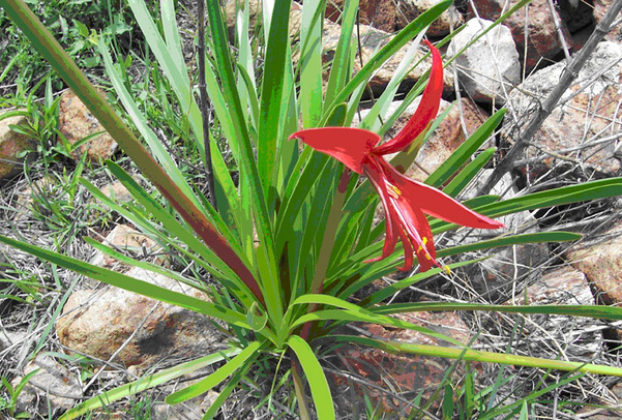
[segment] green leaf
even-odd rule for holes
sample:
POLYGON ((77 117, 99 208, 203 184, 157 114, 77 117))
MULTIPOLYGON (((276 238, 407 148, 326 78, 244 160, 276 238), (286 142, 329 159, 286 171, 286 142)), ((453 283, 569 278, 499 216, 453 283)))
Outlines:
POLYGON ((419 311, 456 311, 461 310, 532 314, 539 314, 558 315, 579 316, 599 319, 622 320, 622 308, 613 306, 593 305, 499 305, 472 303, 465 303, 451 302, 447 303, 427 302, 420 302, 418 303, 400 303, 371 308, 370 311, 377 314, 388 314, 403 313, 419 311))
MULTIPOLYGON (((300 105, 302 114, 303 128, 309 128, 314 127, 318 124, 322 114, 322 75, 323 71, 322 66, 322 20, 324 7, 321 8, 322 0, 308 0, 303 3, 301 28, 300 31, 300 40, 301 50, 299 62, 300 70, 300 105)), ((271 24, 274 25, 274 17, 271 24)), ((285 38, 281 34, 281 38, 285 38)))
POLYGON ((622 195, 622 178, 618 177, 589 182, 581 184, 557 188, 529 194, 523 196, 481 206, 475 207, 474 210, 492 217, 496 217, 521 211, 573 203, 583 201, 588 201, 622 195))
POLYGON ((259 137, 257 148, 257 164, 260 178, 265 191, 269 191, 272 186, 272 182, 277 154, 277 139, 281 134, 279 128, 281 124, 280 118, 283 94, 283 86, 286 61, 287 46, 289 42, 289 37, 283 34, 288 34, 289 14, 291 0, 281 0, 277 7, 273 7, 268 41, 266 48, 265 65, 260 102, 259 137))
POLYGON ((163 24, 166 37, 166 42, 162 37, 150 13, 144 0, 128 0, 129 5, 141 30, 159 65, 176 95, 183 114, 188 120, 195 135, 195 144, 204 156, 203 130, 201 113, 192 93, 190 81, 185 63, 182 58, 181 44, 174 16, 173 3, 166 5, 162 4, 163 16, 163 24))
POLYGON ((416 325, 412 323, 393 318, 380 314, 376 311, 371 311, 333 296, 314 294, 307 294, 297 298, 292 302, 292 306, 299 304, 321 304, 341 308, 337 310, 321 310, 304 315, 295 320, 290 326, 291 330, 308 322, 327 320, 366 322, 417 331, 432 337, 448 342, 457 346, 464 347, 463 344, 452 338, 427 328, 416 325))
POLYGON ((183 402, 200 395, 206 392, 219 384, 247 362, 247 360, 256 354, 259 350, 261 346, 261 342, 255 341, 250 343, 236 356, 232 359, 226 362, 224 365, 208 376, 200 381, 183 389, 168 395, 165 400, 169 404, 177 404, 183 402))
POLYGON ((139 268, 159 274, 188 285, 196 289, 204 292, 208 292, 208 288, 203 284, 194 280, 189 279, 178 273, 169 269, 163 267, 159 265, 150 263, 146 261, 140 261, 123 254, 114 249, 85 235, 82 239, 89 245, 126 265, 139 268))
POLYGON ((534 243, 559 242, 574 241, 581 239, 582 235, 570 232, 537 232, 537 233, 513 235, 487 240, 483 240, 470 244, 463 245, 445 248, 437 252, 437 257, 442 257, 461 254, 476 251, 514 245, 534 243))
POLYGON ((452 4, 452 0, 443 0, 420 15, 413 21, 405 27, 386 44, 381 50, 376 53, 337 95, 333 99, 326 107, 325 110, 331 110, 335 104, 347 101, 350 94, 361 85, 366 83, 371 76, 378 68, 416 35, 434 21, 452 4))
POLYGON ((407 353, 427 356, 483 362, 550 369, 575 372, 580 372, 616 376, 622 376, 622 368, 609 366, 585 363, 554 360, 509 354, 479 351, 469 349, 453 348, 439 346, 414 344, 400 341, 384 341, 372 339, 365 337, 345 335, 330 335, 336 342, 355 343, 380 349, 392 353, 407 353))
POLYGON ((241 350, 238 348, 228 348, 192 361, 184 363, 178 365, 158 372, 158 373, 144 377, 132 382, 105 392, 87 400, 81 403, 64 413, 59 420, 70 420, 78 417, 98 408, 104 407, 120 399, 157 386, 184 375, 190 374, 195 371, 225 359, 239 354, 241 350))
POLYGON ((490 160, 496 151, 496 147, 491 147, 481 153, 469 163, 443 188, 443 192, 453 197, 457 196, 479 172, 490 160))
POLYGON ((333 104, 334 96, 343 89, 352 72, 352 63, 351 56, 353 55, 352 48, 352 35, 357 13, 359 6, 359 0, 345 1, 344 10, 341 16, 341 31, 331 66, 326 91, 325 103, 333 104))
POLYGON ((115 68, 103 38, 100 38, 98 48, 103 60, 106 71, 119 98, 130 118, 137 128, 143 138, 158 161, 163 167, 175 183, 193 202, 196 206, 200 207, 200 203, 182 173, 177 166, 171 155, 149 126, 146 119, 139 109, 136 103, 126 88, 119 73, 115 68))
POLYGON ((220 307, 206 301, 177 292, 110 270, 69 257, 0 235, 0 242, 4 243, 62 267, 96 280, 167 303, 182 307, 198 313, 205 314, 243 328, 250 329, 250 326, 246 323, 245 316, 226 308, 220 307))
POLYGON ((426 179, 425 183, 432 186, 439 187, 463 166, 479 148, 491 135, 496 128, 501 122, 505 114, 506 110, 503 108, 494 114, 467 139, 457 150, 453 152, 449 158, 426 179))
MULTIPOLYGON (((150 180, 200 236, 207 245, 252 289, 257 283, 253 275, 201 210, 187 197, 147 151, 100 94, 92 85, 51 34, 24 3, 18 0, 3 0, 2 5, 10 17, 31 41, 34 46, 73 90, 80 99, 106 130, 132 159, 146 177, 150 180)), ((262 228, 267 226, 267 209, 264 213, 262 228)), ((263 229, 260 233, 264 233, 268 229, 263 229)), ((271 236, 266 239, 271 242, 271 236)))
POLYGON ((233 376, 229 382, 219 391, 217 396, 203 416, 201 420, 213 419, 216 415, 221 406, 225 403, 228 398, 242 379, 256 358, 256 356, 251 356, 251 359, 233 374, 233 376))
MULTIPOLYGON (((438 267, 436 267, 424 272, 415 274, 415 275, 398 281, 374 293, 361 301, 361 305, 367 307, 375 304, 393 295, 399 291, 423 280, 442 273, 444 270, 438 267)), ((467 261, 450 264, 448 267, 451 269, 457 268, 480 261, 482 259, 475 259, 467 261)))
POLYGON ((296 335, 291 335, 287 343, 296 355, 301 365, 310 388, 317 414, 319 420, 328 420, 335 419, 335 415, 332 396, 325 376, 322 368, 313 351, 304 339, 296 335))

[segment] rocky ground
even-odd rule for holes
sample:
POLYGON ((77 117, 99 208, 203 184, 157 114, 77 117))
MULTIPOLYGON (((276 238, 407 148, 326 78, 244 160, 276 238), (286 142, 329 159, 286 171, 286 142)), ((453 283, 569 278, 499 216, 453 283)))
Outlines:
MULTIPOLYGON (((0 278, 8 279, 0 289, 0 374, 16 386, 25 375, 40 367, 19 396, 19 409, 44 418, 54 417, 87 396, 183 360, 188 360, 222 348, 225 336, 220 326, 186 311, 98 284, 0 245, 0 278)), ((538 109, 538 105, 557 84, 567 62, 581 48, 612 1, 579 2, 535 0, 469 48, 446 73, 442 111, 450 110, 407 174, 423 180, 500 106, 508 108, 502 127, 487 145, 499 147, 499 159, 518 139, 518 134, 538 109)), ((26 134, 16 134, 9 125, 29 125, 28 117, 16 116, 0 121, 0 232, 175 289, 180 285, 164 276, 148 277, 144 270, 127 267, 84 244, 84 235, 165 267, 180 269, 155 243, 114 212, 105 211, 81 186, 72 187, 73 175, 84 165, 83 175, 119 204, 132 199, 98 164, 111 157, 130 167, 107 133, 97 134, 79 148, 77 153, 51 165, 41 163, 46 152, 26 134), (23 157, 24 151, 40 149, 23 157)), ((585 234, 582 240, 572 246, 530 245, 502 249, 472 268, 414 286, 396 299, 515 303, 622 304, 621 199, 607 201, 560 207, 508 217, 503 222, 517 233, 564 229, 585 234)), ((518 161, 491 193, 509 197, 540 189, 621 175, 622 99, 622 26, 617 25, 597 47, 518 161)), ((622 335, 620 324, 555 316, 519 317, 501 315, 420 313, 405 316, 412 322, 434 328, 477 348, 568 360, 621 365, 617 351, 622 335)), ((360 408, 350 397, 366 392, 394 418, 420 391, 428 398, 452 363, 429 358, 392 356, 377 350, 350 348, 326 364, 331 366, 344 418, 357 418, 360 408)), ((558 411, 555 404, 538 403, 539 415, 561 418, 601 418, 622 417, 622 412, 600 407, 619 407, 622 392, 615 379, 588 375, 545 398, 576 402, 576 406, 558 411)), ((434 4, 434 0, 360 0, 362 62, 410 20, 434 4)), ((459 1, 428 32, 431 39, 440 39, 464 23, 464 29, 445 47, 447 56, 453 55, 515 3, 496 0, 459 1)), ((478 388, 486 388, 499 375, 509 379, 498 391, 500 398, 517 399, 562 376, 534 370, 477 365, 478 388)), ((60 94, 59 134, 71 144, 102 130, 71 91, 60 94)), ((172 411, 161 403, 165 390, 150 393, 145 405, 152 406, 154 418, 196 418, 215 396, 211 393, 172 411)), ((339 34, 338 16, 343 0, 330 1, 325 24, 326 58, 330 58, 339 34)), ((403 57, 398 54, 373 78, 368 101, 382 92, 403 57)), ((359 326, 378 336, 428 344, 430 338, 377 327, 359 326)), ((234 397, 223 418, 262 416, 261 410, 236 407, 234 397)), ((423 64, 408 75, 400 91, 405 92, 427 69, 423 64)), ((111 409, 121 417, 140 418, 127 411, 142 408, 127 402, 111 409)), ((262 398, 261 383, 239 392, 257 402, 262 398)), ((394 128, 397 132, 413 112, 415 104, 407 109, 394 128)), ((468 191, 472 195, 481 188, 492 167, 468 191)), ((300 23, 298 7, 293 7, 292 34, 300 23)), ((293 415, 288 407, 281 407, 285 417, 293 415)))

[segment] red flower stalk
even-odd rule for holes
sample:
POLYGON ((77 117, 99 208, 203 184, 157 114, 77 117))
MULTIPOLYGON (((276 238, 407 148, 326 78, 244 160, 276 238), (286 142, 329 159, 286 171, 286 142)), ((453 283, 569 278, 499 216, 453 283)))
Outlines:
POLYGON ((367 176, 379 195, 385 212, 386 222, 386 230, 385 241, 381 256, 368 261, 376 261, 386 258, 392 254, 398 239, 403 243, 405 262, 400 270, 407 271, 413 267, 413 253, 417 256, 421 271, 426 271, 435 265, 441 267, 436 260, 434 243, 430 227, 425 214, 453 223, 474 228, 497 229, 505 225, 471 210, 438 189, 408 178, 401 174, 392 166, 384 160, 383 155, 394 153, 406 148, 415 138, 425 130, 438 112, 443 86, 443 70, 440 52, 427 41, 425 42, 432 52, 433 62, 429 82, 425 89, 419 106, 404 128, 392 139, 382 145, 378 145, 381 139, 376 133, 357 128, 329 127, 301 130, 291 135, 290 139, 297 138, 317 150, 337 159, 353 171, 367 176))

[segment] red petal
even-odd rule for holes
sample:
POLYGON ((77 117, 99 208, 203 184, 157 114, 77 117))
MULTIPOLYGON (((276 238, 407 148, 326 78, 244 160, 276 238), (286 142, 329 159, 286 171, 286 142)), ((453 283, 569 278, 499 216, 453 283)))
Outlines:
POLYGON ((381 199, 385 214, 385 221, 386 227, 385 240, 381 256, 364 261, 367 262, 375 262, 388 257, 393 253, 397 240, 397 236, 400 232, 395 222, 400 222, 396 218, 395 212, 392 208, 389 200, 382 173, 378 167, 371 162, 366 161, 363 165, 363 169, 365 174, 369 179, 372 184, 377 191, 381 199))
POLYGON ((390 182, 396 186, 411 203, 416 203, 416 207, 425 213, 448 222, 475 228, 495 229, 504 227, 503 224, 471 210, 438 189, 408 178, 396 171, 397 170, 380 158, 379 160, 386 177, 390 182))
POLYGON ((398 270, 403 271, 408 271, 412 269, 413 263, 413 249, 410 241, 408 237, 404 233, 404 232, 400 230, 400 235, 404 250, 404 256, 405 258, 404 265, 398 268, 398 270))
MULTIPOLYGON (((420 265, 420 271, 426 271, 435 265, 440 267, 440 265, 436 260, 434 241, 429 224, 425 216, 421 210, 413 206, 410 200, 402 194, 395 198, 391 198, 402 223, 401 223, 416 254, 420 265)), ((410 253, 414 252, 411 247, 410 253)))
POLYGON ((406 147, 427 127, 428 123, 436 117, 439 108, 443 87, 443 69, 442 60, 439 52, 428 40, 424 41, 431 51, 433 61, 429 80, 424 92, 417 110, 400 132, 393 139, 382 145, 374 149, 374 153, 382 155, 398 152, 406 147))
POLYGON ((338 127, 327 127, 323 128, 318 128, 302 130, 292 134, 288 139, 298 138, 309 146, 338 160, 355 172, 360 174, 363 172, 362 165, 363 160, 380 140, 378 135, 370 131, 356 128, 338 127))

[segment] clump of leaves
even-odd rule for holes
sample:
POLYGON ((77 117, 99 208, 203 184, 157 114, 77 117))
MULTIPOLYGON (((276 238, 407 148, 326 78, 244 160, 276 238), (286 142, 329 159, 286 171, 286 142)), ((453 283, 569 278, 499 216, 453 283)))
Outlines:
MULTIPOLYGON (((354 75, 352 38, 358 1, 345 1, 340 39, 323 90, 322 23, 325 2, 305 0, 299 42, 294 45, 288 35, 291 0, 264 3, 258 20, 263 22, 264 49, 255 50, 249 37, 249 3, 237 12, 236 55, 232 53, 219 2, 207 2, 210 35, 204 40, 208 57, 204 82, 220 130, 238 170, 235 182, 222 154, 205 126, 193 93, 190 73, 184 62, 173 2, 160 2, 161 27, 157 26, 143 0, 129 0, 129 5, 178 102, 179 115, 190 127, 188 137, 214 176, 213 204, 192 186, 154 132, 124 84, 101 36, 97 41, 102 60, 121 103, 151 152, 136 138, 21 0, 0 0, 0 4, 176 211, 172 212, 116 164, 108 161, 108 168, 134 196, 135 206, 119 206, 84 179, 80 181, 93 195, 141 229, 210 274, 216 286, 142 261, 140 267, 172 277, 210 294, 211 302, 176 292, 1 235, 1 241, 92 278, 218 319, 230 325, 231 341, 228 349, 161 371, 81 403, 63 416, 70 419, 107 403, 157 385, 216 362, 225 361, 211 375, 166 397, 169 404, 178 404, 220 385, 220 393, 203 418, 212 418, 245 375, 259 361, 288 354, 301 417, 310 418, 305 379, 319 419, 336 418, 330 390, 319 356, 334 346, 354 343, 392 352, 622 376, 621 368, 478 351, 449 337, 391 316, 400 312, 474 310, 522 313, 545 313, 622 320, 622 309, 602 306, 522 306, 426 302, 382 304, 390 295, 423 279, 473 261, 461 261, 445 266, 438 259, 470 251, 531 242, 570 241, 580 236, 566 232, 544 232, 525 235, 503 234, 496 238, 438 250, 433 245, 433 235, 459 228, 455 223, 482 228, 500 228, 494 218, 520 211, 622 194, 622 179, 615 178, 550 190, 506 200, 493 196, 478 197, 462 204, 455 198, 495 153, 491 149, 469 160, 503 119, 504 110, 497 112, 422 184, 406 179, 394 168, 411 163, 431 119, 435 117, 439 91, 440 56, 435 52, 430 84, 414 117, 396 139, 377 145, 399 113, 387 115, 386 108, 415 58, 412 48, 360 129, 349 128, 368 80, 381 65, 414 37, 416 47, 426 27, 451 5, 449 0, 438 3, 404 28, 354 75), (452 346, 421 345, 343 334, 339 328, 353 322, 366 322, 417 331, 440 339, 452 346), (420 272, 355 300, 368 284, 400 267, 411 270, 416 256, 420 272), (386 221, 376 224, 374 215, 379 202, 385 208, 386 221), (381 155, 402 150, 389 164, 381 155), (292 135, 313 147, 303 147, 288 138, 292 135)), ((424 89, 422 79, 407 96, 405 107, 424 89)))

